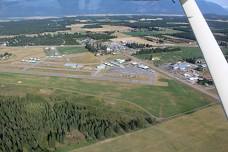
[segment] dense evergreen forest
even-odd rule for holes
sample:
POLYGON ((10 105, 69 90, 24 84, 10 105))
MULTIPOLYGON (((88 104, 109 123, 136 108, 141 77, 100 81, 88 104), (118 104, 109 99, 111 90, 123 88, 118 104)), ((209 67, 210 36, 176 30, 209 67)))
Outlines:
POLYGON ((11 35, 28 34, 37 34, 47 32, 54 32, 59 31, 68 30, 70 29, 65 26, 70 25, 76 23, 75 19, 73 18, 64 18, 60 19, 51 19, 33 20, 26 20, 14 21, 4 22, 0 22, 0 35, 11 35))
POLYGON ((16 36, 12 38, 1 38, 0 41, 2 43, 6 43, 8 47, 9 46, 32 46, 43 45, 47 46, 56 45, 79 45, 81 40, 83 40, 89 38, 96 40, 103 40, 105 41, 116 37, 114 36, 113 36, 111 32, 103 33, 98 33, 88 32, 86 33, 66 33, 48 34, 39 34, 35 36, 30 36, 22 35, 16 36))
POLYGON ((152 47, 152 45, 146 44, 132 43, 128 43, 125 45, 129 48, 136 49, 145 48, 152 47))
POLYGON ((79 43, 77 40, 81 39, 79 38, 84 38, 85 36, 81 34, 77 33, 72 34, 64 33, 59 33, 57 34, 45 34, 34 36, 27 36, 23 35, 17 36, 13 38, 9 38, 1 40, 7 42, 7 45, 10 46, 28 46, 45 45, 78 45, 79 43))
POLYGON ((111 39, 116 38, 116 36, 112 34, 115 32, 109 32, 99 33, 91 32, 87 32, 87 36, 92 39, 97 40, 101 40, 106 41, 111 39))
POLYGON ((99 108, 81 105, 78 105, 75 100, 79 100, 78 98, 70 97, 53 97, 45 98, 29 94, 23 97, 5 96, 0 96, 0 151, 9 152, 35 151, 42 152, 55 150, 57 143, 65 143, 66 136, 70 137, 72 142, 76 143, 83 139, 88 141, 95 140, 100 140, 119 135, 132 130, 143 128, 150 124, 154 124, 156 120, 145 114, 135 113, 128 114, 117 112, 113 112, 110 108, 106 110, 99 110, 99 108))

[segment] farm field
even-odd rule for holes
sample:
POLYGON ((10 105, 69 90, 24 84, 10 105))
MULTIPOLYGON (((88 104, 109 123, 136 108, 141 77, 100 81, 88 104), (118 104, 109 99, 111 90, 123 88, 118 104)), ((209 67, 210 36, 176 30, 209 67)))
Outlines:
POLYGON ((181 113, 188 112, 197 108, 211 104, 213 100, 204 95, 181 84, 173 80, 161 80, 168 82, 168 86, 152 86, 131 84, 108 82, 110 81, 99 81, 72 79, 68 78, 48 77, 44 77, 24 75, 14 74, 1 73, 0 76, 1 94, 25 94, 26 92, 22 89, 17 89, 17 87, 33 88, 37 88, 47 90, 52 89, 61 91, 65 91, 69 93, 83 94, 99 98, 106 101, 111 103, 117 101, 123 103, 130 103, 133 107, 137 107, 154 116, 161 118, 167 118, 181 113), (13 92, 8 89, 7 85, 13 85, 13 92))
POLYGON ((127 32, 124 34, 127 34, 131 36, 141 37, 148 36, 156 36, 166 34, 170 34, 179 33, 181 32, 176 30, 165 28, 162 29, 158 31, 150 31, 145 29, 143 30, 135 31, 131 32, 127 32))
POLYGON ((12 63, 17 61, 21 61, 23 59, 27 57, 35 57, 44 58, 45 56, 45 52, 44 54, 43 48, 39 47, 0 47, 0 53, 9 52, 7 53, 12 53, 13 55, 13 57, 8 60, 5 61, 3 61, 8 63, 8 62, 12 63))
POLYGON ((127 37, 123 36, 123 34, 118 35, 117 33, 117 36, 120 36, 111 40, 115 42, 132 42, 142 44, 156 45, 156 43, 152 42, 140 37, 129 36, 127 37))
MULTIPOLYGON (((141 59, 145 59, 143 58, 153 55, 153 57, 158 57, 162 60, 159 61, 160 64, 167 63, 174 63, 181 60, 188 58, 196 58, 203 57, 202 52, 201 54, 200 48, 192 47, 180 47, 181 50, 180 51, 170 52, 155 53, 149 54, 140 54, 135 56, 141 59)), ((228 51, 228 49, 223 49, 224 53, 227 53, 228 51)))
POLYGON ((116 26, 106 25, 102 25, 102 28, 84 28, 85 25, 90 25, 88 24, 74 24, 68 27, 72 28, 71 29, 71 32, 87 32, 85 31, 94 32, 108 32, 106 31, 110 32, 115 31, 123 32, 127 32, 131 30, 131 28, 126 26, 116 26))
POLYGON ((88 52, 88 51, 85 47, 81 46, 76 46, 78 47, 59 47, 57 48, 59 52, 59 53, 64 54, 74 54, 88 52))
POLYGON ((83 148, 76 150, 72 150, 72 152, 104 152, 108 151, 113 152, 148 152, 152 151, 161 152, 174 152, 178 151, 185 152, 213 152, 217 151, 222 152, 226 152, 228 148, 227 142, 228 142, 227 135, 228 137, 228 124, 221 107, 219 106, 213 106, 192 114, 180 117, 146 129, 130 134, 115 138, 102 142, 83 148))

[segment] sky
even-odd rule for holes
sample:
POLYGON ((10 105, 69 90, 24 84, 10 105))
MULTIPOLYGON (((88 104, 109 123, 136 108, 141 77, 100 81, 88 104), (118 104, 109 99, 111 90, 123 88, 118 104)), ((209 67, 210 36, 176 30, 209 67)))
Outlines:
POLYGON ((226 8, 228 8, 228 0, 206 0, 209 1, 214 2, 226 8))

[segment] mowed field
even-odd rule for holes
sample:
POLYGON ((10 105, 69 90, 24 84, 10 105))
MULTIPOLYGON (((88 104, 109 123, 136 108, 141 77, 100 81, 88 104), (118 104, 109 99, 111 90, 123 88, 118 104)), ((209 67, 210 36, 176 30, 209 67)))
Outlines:
MULTIPOLYGON (((143 59, 146 57, 153 55, 155 57, 159 57, 161 60, 160 59, 159 63, 172 63, 188 58, 203 58, 203 55, 200 49, 201 48, 195 47, 180 47, 181 50, 180 51, 170 52, 153 53, 151 54, 142 54, 136 55, 138 58, 143 59)), ((224 51, 223 52, 227 54, 228 50, 227 48, 222 50, 224 51)))
MULTIPOLYGON (((123 35, 124 34, 120 35, 121 36, 114 39, 112 39, 112 41, 117 42, 132 42, 142 44, 156 45, 156 43, 152 42, 140 37, 128 36, 124 37, 123 35)), ((118 34, 117 35, 118 37, 118 34)))
POLYGON ((165 28, 162 29, 158 31, 141 30, 137 31, 129 32, 125 33, 132 36, 140 37, 149 36, 155 36, 165 34, 172 34, 179 33, 181 32, 176 30, 165 28))
POLYGON ((124 26, 116 26, 106 25, 102 25, 102 28, 82 28, 86 25, 89 25, 87 24, 75 24, 70 26, 71 28, 71 32, 87 32, 85 31, 94 32, 110 32, 114 31, 123 32, 128 32, 132 29, 130 27, 124 26))
POLYGON ((115 36, 116 34, 117 38, 111 40, 115 42, 128 41, 142 44, 146 44, 155 45, 155 43, 144 39, 145 38, 137 37, 134 35, 127 34, 132 30, 132 28, 125 26, 116 26, 106 25, 102 25, 102 28, 84 28, 82 27, 89 24, 75 24, 70 26, 71 30, 71 32, 115 32, 115 36))
POLYGON ((213 106, 200 111, 199 111, 190 115, 183 116, 143 130, 137 132, 112 139, 101 142, 87 147, 71 151, 74 152, 132 152, 228 152, 228 124, 221 107, 219 106, 213 106))
POLYGON ((74 54, 88 52, 88 50, 83 46, 77 46, 75 47, 59 47, 57 48, 60 53, 63 54, 74 54))
POLYGON ((208 105, 215 102, 212 99, 173 80, 161 80, 168 83, 168 86, 152 86, 120 83, 105 81, 93 81, 76 79, 53 77, 45 77, 25 75, 0 73, 0 83, 1 89, 0 94, 4 95, 9 94, 13 95, 16 94, 24 94, 27 92, 24 90, 33 90, 29 88, 36 88, 35 94, 37 90, 51 90, 64 91, 70 93, 82 94, 92 96, 103 100, 112 105, 115 105, 115 102, 127 103, 135 107, 137 107, 143 110, 151 115, 161 118, 167 118, 179 114, 192 111, 197 108, 208 105), (21 87, 18 90, 17 87, 21 87))

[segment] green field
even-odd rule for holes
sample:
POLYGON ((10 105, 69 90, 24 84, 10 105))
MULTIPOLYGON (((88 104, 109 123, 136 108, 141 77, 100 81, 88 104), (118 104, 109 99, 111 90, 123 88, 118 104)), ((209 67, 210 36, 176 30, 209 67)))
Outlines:
MULTIPOLYGON (((186 47, 181 47, 181 49, 180 51, 170 52, 165 52, 149 54, 140 54, 135 56, 141 59, 144 59, 149 57, 147 56, 159 57, 161 60, 157 63, 161 64, 166 63, 174 63, 181 60, 188 58, 202 58, 203 56, 202 52, 201 52, 200 48, 186 47)), ((224 53, 228 53, 228 49, 223 49, 224 53)))
POLYGON ((177 118, 138 132, 120 137, 115 138, 106 142, 99 143, 80 149, 73 151, 76 152, 134 152, 149 152, 153 151, 158 152, 218 152, 228 152, 228 124, 221 107, 219 106, 214 106, 209 108, 208 108, 189 115, 177 118))
POLYGON ((59 47, 58 49, 59 53, 64 54, 73 54, 87 52, 88 51, 85 47, 81 46, 77 46, 79 47, 59 47))
MULTIPOLYGON (((137 85, 117 83, 98 81, 91 81, 75 79, 66 78, 48 77, 43 77, 29 76, 13 74, 6 74, 0 73, 0 80, 2 87, 0 93, 4 95, 24 95, 26 92, 31 93, 40 93, 39 89, 46 90, 54 90, 54 94, 55 93, 61 94, 63 92, 70 94, 80 94, 95 97, 104 103, 110 106, 115 108, 116 110, 125 111, 129 110, 128 105, 134 108, 139 108, 152 115, 159 117, 165 118, 181 113, 193 110, 193 109, 210 104, 212 100, 204 95, 181 84, 173 80, 163 80, 168 82, 169 86, 153 86, 137 85), (20 80, 20 84, 16 83, 20 80)), ((103 103, 94 103, 90 99, 87 104, 89 103, 91 105, 96 106, 103 103)))
MULTIPOLYGON (((47 104, 57 108, 60 105, 65 106, 70 105, 74 105, 86 107, 87 110, 94 114, 99 116, 105 120, 112 120, 115 122, 116 120, 127 121, 133 119, 139 120, 140 119, 146 120, 146 118, 153 118, 153 123, 156 120, 152 117, 167 118, 178 114, 187 113, 192 113, 197 108, 208 105, 214 101, 210 98, 197 92, 188 87, 181 84, 173 80, 161 80, 168 82, 168 86, 156 86, 138 85, 98 81, 93 81, 76 79, 53 77, 46 77, 26 75, 16 74, 0 73, 0 96, 14 96, 12 97, 20 96, 23 98, 27 99, 24 107, 29 113, 36 117, 38 122, 42 122, 45 120, 38 120, 42 118, 42 114, 47 104)), ((80 142, 72 142, 71 136, 69 137, 65 137, 64 143, 56 143, 55 147, 58 152, 65 152, 69 151, 90 145, 99 141, 98 139, 84 140, 80 140, 80 142)), ((44 147, 48 147, 46 141, 41 140, 39 143, 44 147)), ((144 127, 132 129, 132 132, 152 125, 147 124, 146 123, 144 127)), ((108 137, 114 137, 126 133, 126 132, 119 134, 115 134, 108 137)), ((60 113, 61 118, 64 118, 65 113, 60 113)), ((32 118, 31 120, 38 125, 42 123, 37 123, 32 118)), ((61 119, 64 123, 66 119, 61 119)), ((28 137, 30 132, 26 132, 28 137)), ((44 136, 49 132, 44 132, 44 136)), ((58 122, 55 118, 55 123, 58 122)), ((152 136, 157 136, 157 133, 152 136)), ((25 103, 23 100, 22 104, 25 103)))
POLYGON ((39 147, 32 144, 34 142, 44 149, 46 148, 52 151, 55 147, 59 151, 66 151, 91 144, 100 140, 121 135, 127 132, 133 131, 153 125, 157 121, 147 111, 129 102, 102 95, 101 92, 110 87, 93 82, 81 82, 80 80, 72 79, 67 79, 51 77, 38 77, 22 75, 6 74, 0 74, 0 100, 0 116, 1 124, 5 124, 7 126, 1 126, 0 135, 2 132, 2 127, 7 128, 7 138, 3 143, 4 150, 0 146, 0 151, 14 151, 10 149, 15 149, 23 147, 24 151, 30 151, 30 144, 35 150, 33 151, 39 151, 39 147), (18 147, 15 143, 19 138, 23 138, 18 147), (22 130, 18 135, 14 128, 18 128, 22 130), (118 126, 124 127, 123 130, 120 128, 114 128, 118 122, 118 126), (24 130, 22 129, 26 127, 29 129, 24 130), (100 86, 100 90, 95 88, 100 86), (89 88, 92 90, 87 90, 89 88))
POLYGON ((164 29, 157 31, 150 31, 146 29, 144 29, 140 30, 131 32, 126 32, 125 34, 132 36, 140 37, 149 36, 156 36, 160 35, 169 34, 179 33, 180 31, 175 30, 171 29, 164 29))

